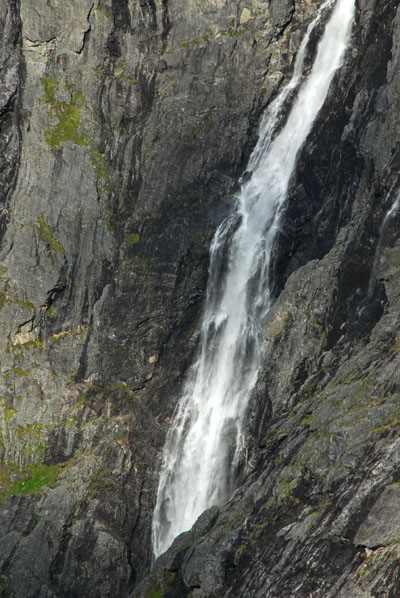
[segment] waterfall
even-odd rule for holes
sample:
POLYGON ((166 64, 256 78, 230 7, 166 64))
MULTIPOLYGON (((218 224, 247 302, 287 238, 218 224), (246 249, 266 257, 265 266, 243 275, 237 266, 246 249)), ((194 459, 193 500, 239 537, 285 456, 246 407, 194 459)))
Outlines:
MULTIPOLYGON (((386 214, 380 227, 378 241, 374 256, 373 265, 371 271, 368 288, 368 294, 369 298, 373 293, 376 282, 377 271, 379 267, 380 260, 382 256, 382 246, 384 241, 386 230, 392 218, 396 217, 400 207, 400 192, 397 191, 396 197, 390 208, 386 214)), ((391 192, 390 191, 386 199, 390 197, 391 192)))
POLYGON ((354 0, 327 0, 322 4, 316 17, 309 27, 297 55, 292 78, 266 112, 261 125, 259 140, 247 166, 252 177, 242 185, 233 213, 219 226, 211 246, 209 277, 197 359, 190 369, 165 445, 152 530, 153 551, 156 557, 166 550, 178 534, 190 528, 201 513, 212 505, 224 502, 234 489, 239 472, 245 467, 246 455, 243 428, 248 399, 257 379, 263 341, 263 325, 271 303, 269 280, 272 245, 280 224, 280 212, 286 197, 299 152, 326 97, 334 74, 341 65, 350 34, 354 10, 354 0), (304 78, 304 59, 311 32, 320 21, 324 11, 334 6, 319 44, 311 73, 304 78), (287 99, 292 101, 292 107, 284 125, 280 124, 282 109, 287 99))

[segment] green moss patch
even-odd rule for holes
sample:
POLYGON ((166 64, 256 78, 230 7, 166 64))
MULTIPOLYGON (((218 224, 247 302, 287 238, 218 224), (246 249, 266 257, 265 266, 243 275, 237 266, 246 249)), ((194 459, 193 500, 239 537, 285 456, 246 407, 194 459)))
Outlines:
POLYGON ((85 101, 83 94, 79 92, 73 93, 69 102, 57 100, 56 95, 59 85, 57 81, 45 77, 41 79, 42 84, 44 88, 44 101, 50 106, 49 115, 54 124, 45 132, 45 138, 48 145, 53 149, 58 149, 61 143, 66 142, 71 142, 77 145, 88 145, 87 137, 79 131, 80 127, 80 114, 85 101))
POLYGON ((15 414, 16 416, 17 411, 16 409, 10 408, 6 406, 4 406, 4 417, 5 421, 9 421, 15 414))
POLYGON ((50 229, 42 214, 37 221, 36 224, 38 230, 39 240, 40 241, 46 244, 49 250, 55 253, 60 253, 65 254, 65 251, 63 247, 52 234, 50 229))
POLYGON ((4 596, 4 598, 15 598, 16 595, 14 590, 9 586, 4 577, 0 575, 0 588, 2 591, 2 596, 4 596))
POLYGON ((10 369, 10 370, 14 375, 16 378, 25 377, 30 375, 28 371, 24 370, 21 368, 17 366, 15 366, 10 369))
POLYGON ((4 306, 11 303, 9 296, 10 288, 10 284, 8 278, 8 270, 4 267, 0 267, 0 281, 2 284, 2 290, 0 293, 0 310, 4 309, 4 306))
POLYGON ((132 245, 137 244, 140 240, 140 235, 137 233, 135 233, 131 232, 133 233, 128 233, 124 235, 124 239, 126 243, 132 245))
POLYGON ((155 580, 146 595, 146 598, 162 598, 163 593, 162 590, 160 583, 155 580))
POLYGON ((96 7, 95 8, 94 10, 102 13, 107 19, 111 19, 112 17, 112 16, 108 10, 105 7, 101 5, 100 5, 96 7))
POLYGON ((89 155, 97 178, 99 193, 101 197, 105 196, 111 192, 112 187, 110 174, 108 165, 104 157, 94 143, 93 136, 83 129, 80 121, 82 108, 85 106, 85 98, 83 94, 75 89, 75 85, 70 83, 64 83, 65 90, 70 94, 70 101, 58 100, 57 95, 60 86, 59 81, 44 77, 41 80, 44 90, 43 101, 48 104, 49 108, 48 114, 50 127, 45 133, 45 139, 50 148, 55 149, 59 149, 60 145, 65 142, 70 142, 76 145, 87 147, 89 151, 89 155))
POLYGON ((101 197, 104 198, 111 192, 112 188, 112 182, 111 178, 108 164, 103 155, 98 148, 93 145, 93 141, 91 139, 90 159, 92 163, 96 176, 98 185, 98 190, 101 197))
POLYGON ((41 463, 36 463, 17 470, 16 474, 18 478, 16 481, 12 482, 8 471, 3 467, 0 474, 0 481, 2 488, 0 494, 0 502, 10 495, 24 495, 33 494, 40 491, 46 487, 54 486, 67 463, 64 463, 48 466, 41 463))

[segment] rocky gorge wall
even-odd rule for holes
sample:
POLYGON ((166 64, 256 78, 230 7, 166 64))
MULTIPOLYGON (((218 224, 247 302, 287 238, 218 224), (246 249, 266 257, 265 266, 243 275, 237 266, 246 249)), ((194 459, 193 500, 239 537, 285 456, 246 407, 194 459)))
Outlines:
POLYGON ((216 226, 227 211, 255 140, 262 111, 288 76, 303 33, 321 3, 308 0, 83 0, 1 0, 0 141, 1 286, 0 596, 33 597, 259 597, 394 597, 399 594, 400 498, 399 427, 399 262, 398 212, 383 220, 399 194, 400 15, 395 0, 359 0, 351 47, 299 162, 275 251, 275 306, 267 324, 263 367, 248 415, 249 474, 227 505, 209 511, 160 558, 150 576, 150 525, 162 445, 196 340, 207 274, 208 246, 216 226))

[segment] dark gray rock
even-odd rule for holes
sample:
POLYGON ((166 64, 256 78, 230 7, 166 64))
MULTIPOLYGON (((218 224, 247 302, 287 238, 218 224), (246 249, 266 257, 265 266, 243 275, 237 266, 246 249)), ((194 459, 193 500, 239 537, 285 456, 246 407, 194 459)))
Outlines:
POLYGON ((397 130, 398 82, 394 83, 393 73, 398 71, 399 15, 395 4, 375 2, 372 6, 360 2, 350 53, 301 157, 285 213, 285 226, 276 243, 274 276, 277 300, 267 324, 263 366, 249 415, 249 438, 253 445, 249 458, 248 476, 220 514, 213 529, 188 547, 196 575, 185 575, 185 560, 174 575, 182 578, 193 595, 236 597, 387 597, 399 594, 397 508, 398 467, 398 396, 397 370, 399 298, 397 277, 398 265, 397 211, 384 223, 385 216, 399 195, 397 130), (213 572, 208 572, 209 555, 214 559, 213 572))
MULTIPOLYGON (((280 82, 297 45, 276 41, 288 24, 272 27, 267 2, 227 3, 174 1, 132 3, 118 2, 0 2, 1 40, 1 166, 0 177, 2 220, 0 316, 1 370, 1 545, 1 592, 25 596, 126 596, 150 566, 149 530, 161 448, 181 380, 196 341, 198 319, 205 286, 209 240, 228 205, 253 143, 261 110, 280 82)), ((303 14, 310 18, 315 10, 302 8, 292 30, 303 30, 303 14)))
POLYGON ((294 0, 271 0, 270 5, 271 23, 275 26, 284 26, 289 22, 294 11, 294 0))
POLYGON ((121 0, 72 2, 0 0, 0 78, 1 308, 0 571, 0 597, 201 597, 391 598, 400 593, 398 564, 399 538, 397 515, 399 471, 399 211, 383 220, 399 195, 399 63, 400 15, 396 2, 360 0, 350 51, 301 157, 284 214, 284 232, 277 238, 273 271, 276 302, 266 326, 263 365, 248 413, 249 460, 246 475, 228 504, 204 513, 192 530, 179 536, 151 573, 150 525, 162 444, 196 340, 207 275, 208 246, 215 228, 226 212, 255 141, 261 113, 291 70, 294 53, 320 2, 159 0, 128 3, 121 0))

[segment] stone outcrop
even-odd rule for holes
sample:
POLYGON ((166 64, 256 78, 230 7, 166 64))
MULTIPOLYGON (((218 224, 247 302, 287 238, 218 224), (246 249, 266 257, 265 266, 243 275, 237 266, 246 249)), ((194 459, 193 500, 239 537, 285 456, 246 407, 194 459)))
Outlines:
POLYGON ((400 546, 399 382, 399 247, 396 201, 399 195, 399 123, 400 13, 394 0, 359 0, 350 50, 300 159, 275 252, 274 279, 276 302, 266 329, 263 369, 248 414, 249 473, 227 505, 211 509, 158 560, 151 574, 150 525, 162 445, 196 341, 207 275, 208 246, 216 226, 227 212, 255 141, 262 111, 291 72, 294 54, 320 2, 293 0, 69 0, 0 0, 0 223, 1 436, 0 443, 0 596, 33 597, 247 597, 390 598, 400 593, 398 562, 400 546))

